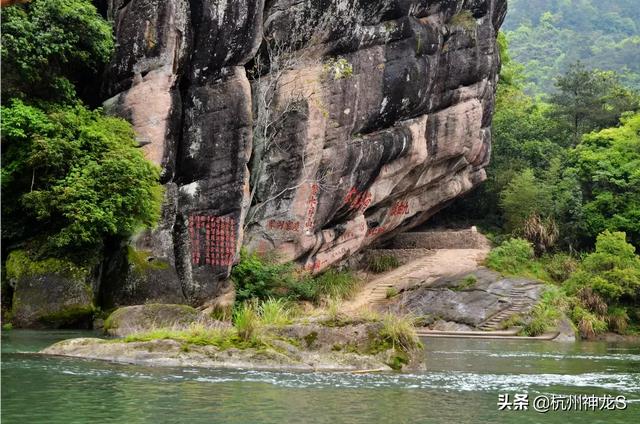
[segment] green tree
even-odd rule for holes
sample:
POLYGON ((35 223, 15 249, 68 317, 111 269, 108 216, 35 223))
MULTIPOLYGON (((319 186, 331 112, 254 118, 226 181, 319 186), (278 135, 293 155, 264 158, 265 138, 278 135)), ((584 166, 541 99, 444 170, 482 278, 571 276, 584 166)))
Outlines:
POLYGON ((94 81, 110 58, 114 43, 109 23, 100 17, 90 0, 32 0, 31 2, 3 8, 1 28, 2 32, 2 96, 5 100, 14 97, 32 100, 40 99, 69 102, 74 100, 77 88, 95 87, 94 81))
POLYGON ((582 212, 584 216, 583 229, 591 238, 605 230, 626 232, 633 244, 640 247, 640 113, 622 117, 620 126, 585 135, 582 141, 572 153, 575 169, 584 194, 585 202, 582 212))
POLYGON ((42 255, 59 256, 74 253, 87 253, 101 247, 106 237, 124 238, 143 226, 151 227, 158 220, 162 190, 159 182, 159 169, 145 159, 137 146, 131 126, 122 119, 104 116, 100 111, 91 111, 80 105, 60 106, 45 110, 13 100, 9 107, 2 107, 2 222, 3 247, 9 248, 26 242, 32 249, 38 247, 42 255))
POLYGON ((521 231, 525 223, 531 216, 535 215, 547 217, 552 207, 552 199, 548 189, 534 174, 531 169, 525 169, 512 180, 502 192, 500 204, 504 211, 506 223, 506 229, 509 231, 521 231))
POLYGON ((556 86, 557 90, 550 98, 553 107, 551 111, 553 117, 564 122, 570 130, 573 146, 577 144, 584 133, 616 125, 622 114, 627 111, 635 111, 639 109, 640 105, 638 94, 622 86, 616 73, 611 71, 588 70, 580 61, 570 66, 569 70, 557 80, 556 86))

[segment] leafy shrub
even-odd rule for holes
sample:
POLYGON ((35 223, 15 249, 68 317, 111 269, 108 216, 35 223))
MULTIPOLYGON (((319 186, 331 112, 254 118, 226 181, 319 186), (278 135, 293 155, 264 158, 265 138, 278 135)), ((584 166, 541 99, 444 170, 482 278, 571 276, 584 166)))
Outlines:
POLYGON ((602 297, 607 303, 612 304, 625 299, 635 301, 640 296, 640 258, 635 253, 635 248, 626 241, 625 233, 604 231, 597 238, 595 252, 586 255, 579 268, 566 283, 567 290, 571 294, 576 293, 586 287, 602 297))
POLYGON ((582 338, 589 339, 593 338, 596 335, 607 330, 607 325, 606 321, 579 305, 575 305, 571 313, 571 318, 574 323, 576 323, 579 332, 582 338))
MULTIPOLYGON (((520 232, 524 227, 526 222, 533 216, 540 216, 545 214, 551 209, 552 201, 549 189, 541 181, 537 179, 532 169, 526 169, 513 177, 506 187, 500 194, 500 206, 504 213, 506 224, 506 230, 512 232, 520 232)), ((543 231, 547 232, 546 225, 543 231)))
POLYGON ((282 297, 288 295, 287 288, 295 285, 294 269, 292 264, 279 264, 259 256, 255 253, 249 253, 244 249, 241 250, 240 261, 232 270, 231 276, 236 288, 236 303, 239 304, 251 299, 264 299, 282 297))
POLYGON ((341 271, 330 269, 319 275, 313 277, 307 273, 301 272, 291 263, 280 264, 268 258, 261 257, 255 253, 249 253, 243 249, 239 263, 232 270, 231 277, 236 287, 236 304, 252 299, 262 299, 260 300, 283 298, 294 300, 307 300, 318 302, 327 297, 344 299, 354 296, 362 282, 351 271, 341 271))
POLYGON ((512 238, 504 242, 499 246, 491 250, 487 257, 486 262, 487 266, 499 272, 504 272, 510 274, 517 274, 523 270, 534 258, 534 251, 531 243, 525 240, 517 238, 512 238))
POLYGON ((568 254, 562 253, 557 253, 543 258, 544 266, 545 270, 554 282, 561 283, 568 279, 571 275, 571 274, 577 270, 579 264, 577 260, 568 254))
POLYGON ((610 330, 620 334, 624 334, 628 330, 630 318, 625 308, 621 307, 615 307, 610 309, 606 318, 606 321, 610 330))
POLYGON ((368 268, 371 272, 378 273, 383 273, 396 268, 400 266, 399 262, 394 256, 390 255, 383 255, 371 257, 368 264, 368 268))
POLYGON ((582 306, 586 307, 589 311, 593 312, 603 317, 607 312, 608 306, 601 296, 596 293, 589 287, 584 287, 577 292, 577 297, 580 302, 582 306))

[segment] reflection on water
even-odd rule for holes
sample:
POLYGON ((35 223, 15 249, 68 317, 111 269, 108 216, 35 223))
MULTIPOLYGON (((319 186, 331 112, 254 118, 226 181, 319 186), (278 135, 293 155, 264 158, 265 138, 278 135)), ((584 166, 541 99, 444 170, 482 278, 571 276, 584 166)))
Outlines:
POLYGON ((640 422, 640 402, 632 402, 625 411, 536 413, 532 411, 497 412, 498 393, 567 394, 625 395, 629 399, 640 399, 640 346, 593 343, 562 345, 546 342, 496 341, 460 339, 425 339, 425 353, 429 371, 424 373, 355 375, 346 373, 314 373, 210 370, 187 368, 154 368, 63 358, 46 357, 24 352, 33 352, 57 340, 87 334, 75 332, 43 332, 11 331, 2 336, 2 423, 76 423, 90 422, 147 423, 367 423, 390 422, 397 423, 554 422, 623 423, 640 422))

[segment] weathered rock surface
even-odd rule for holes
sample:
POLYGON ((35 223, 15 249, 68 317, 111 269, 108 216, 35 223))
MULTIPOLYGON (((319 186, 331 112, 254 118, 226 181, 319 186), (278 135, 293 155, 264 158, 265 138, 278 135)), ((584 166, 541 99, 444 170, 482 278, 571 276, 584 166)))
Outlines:
POLYGON ((420 286, 412 290, 407 290, 389 302, 390 306, 423 318, 432 329, 446 331, 466 331, 478 328, 489 319, 502 313, 504 321, 515 313, 526 314, 537 303, 544 288, 544 284, 536 281, 521 278, 503 277, 497 273, 484 268, 480 268, 474 272, 443 278, 427 286, 420 286), (521 301, 517 308, 513 308, 513 290, 518 291, 518 296, 521 301))
MULTIPOLYGON (((330 327, 317 324, 295 324, 279 328, 265 328, 269 342, 259 348, 251 347, 244 348, 194 344, 170 339, 146 341, 128 342, 90 338, 71 339, 59 342, 40 352, 44 354, 67 356, 153 366, 184 366, 224 368, 271 369, 287 369, 308 371, 351 370, 392 370, 388 364, 397 361, 397 352, 379 343, 380 323, 358 323, 336 327, 330 327)), ((423 351, 417 350, 402 356, 409 362, 403 366, 409 369, 419 369, 423 367, 423 351)), ((129 309, 126 314, 131 318, 140 314, 140 310, 134 312, 129 309)), ((175 305, 161 305, 166 307, 175 305)))
POLYGON ((208 316, 187 305, 167 304, 146 304, 119 308, 110 315, 105 322, 104 329, 109 335, 123 337, 131 334, 153 330, 159 328, 169 328, 173 330, 187 329, 191 324, 199 324, 206 328, 221 328, 228 327, 229 324, 214 320, 208 316))
POLYGON ((45 273, 41 274, 27 275, 21 277, 15 282, 12 312, 12 322, 16 327, 25 328, 62 328, 67 327, 90 328, 92 315, 94 310, 93 303, 93 293, 91 285, 87 283, 84 277, 58 274, 54 273, 45 273))
POLYGON ((91 338, 81 338, 62 341, 44 349, 41 353, 51 355, 66 356, 148 366, 191 367, 247 369, 287 369, 305 371, 356 370, 391 370, 388 366, 375 358, 351 353, 338 353, 304 352, 304 356, 296 347, 286 344, 290 350, 285 353, 274 350, 238 349, 234 348, 222 350, 214 346, 192 346, 186 352, 181 343, 173 340, 157 340, 145 342, 114 342, 91 338))
MULTIPOLYGON (((322 270, 377 240, 424 222, 447 202, 484 180, 490 149, 490 126, 499 61, 495 38, 506 12, 506 0, 304 0, 239 0, 231 2, 212 0, 109 0, 109 15, 114 21, 118 47, 104 84, 105 108, 132 121, 146 156, 162 167, 162 181, 167 187, 162 221, 157 229, 137 237, 133 244, 171 267, 166 276, 177 276, 179 294, 197 305, 226 289, 224 282, 242 244, 253 250, 278 252, 282 260, 293 260, 313 271, 322 270)), ((112 299, 117 304, 136 303, 123 296, 112 299)), ((127 277, 114 280, 123 285, 131 285, 127 277)))

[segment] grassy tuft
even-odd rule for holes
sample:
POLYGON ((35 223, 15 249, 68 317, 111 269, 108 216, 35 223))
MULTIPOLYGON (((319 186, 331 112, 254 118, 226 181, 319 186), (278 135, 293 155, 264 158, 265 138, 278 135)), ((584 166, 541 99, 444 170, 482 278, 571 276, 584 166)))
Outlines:
POLYGON ((391 255, 383 255, 379 256, 371 257, 368 264, 368 268, 371 272, 378 273, 382 273, 396 268, 400 266, 400 263, 397 258, 391 255))
POLYGON ((233 313, 233 322, 239 337, 245 341, 257 340, 261 325, 259 313, 258 313, 256 304, 253 302, 245 302, 233 313))
POLYGON ((417 335, 413 320, 410 316, 401 316, 390 313, 388 313, 383 316, 382 323, 382 328, 380 332, 380 335, 382 339, 390 344, 392 348, 405 352, 410 352, 418 348, 422 348, 422 344, 417 335))
POLYGON ((315 276, 314 283, 316 292, 315 296, 316 300, 323 297, 328 297, 338 299, 347 299, 351 298, 356 294, 362 283, 352 272, 346 271, 340 271, 333 269, 331 269, 316 277, 315 276))
POLYGON ((210 345, 218 347, 222 349, 239 348, 263 347, 263 343, 259 339, 255 338, 249 340, 242 338, 234 328, 208 328, 199 324, 193 324, 188 329, 176 330, 168 328, 161 328, 130 335, 124 338, 124 342, 135 342, 159 340, 173 340, 181 342, 185 344, 183 347, 188 350, 188 345, 194 345, 203 346, 210 345))
POLYGON ((539 303, 533 309, 531 313, 531 320, 523 329, 524 334, 530 336, 538 336, 554 328, 563 313, 568 310, 569 304, 569 300, 565 294, 558 288, 550 285, 542 295, 539 303))
POLYGON ((477 280, 476 276, 471 274, 467 276, 458 282, 456 286, 451 289, 451 290, 456 291, 462 291, 470 289, 474 287, 477 282, 477 280))
POLYGON ((292 311, 289 304, 286 300, 270 298, 263 302, 259 306, 259 314, 262 325, 279 326, 283 326, 292 323, 292 311))
POLYGON ((385 295, 386 299, 390 299, 398 295, 399 293, 398 289, 394 287, 389 287, 388 289, 387 287, 386 293, 385 295))

